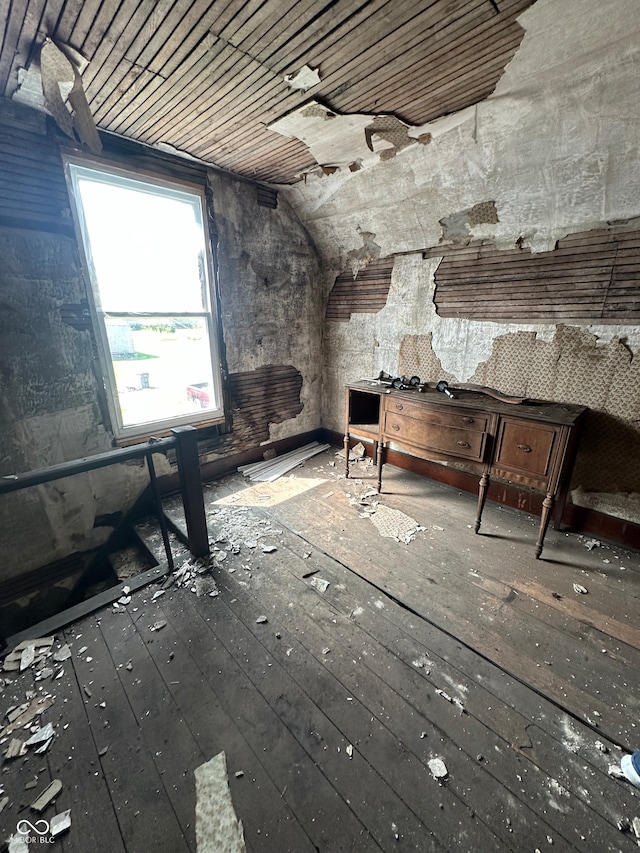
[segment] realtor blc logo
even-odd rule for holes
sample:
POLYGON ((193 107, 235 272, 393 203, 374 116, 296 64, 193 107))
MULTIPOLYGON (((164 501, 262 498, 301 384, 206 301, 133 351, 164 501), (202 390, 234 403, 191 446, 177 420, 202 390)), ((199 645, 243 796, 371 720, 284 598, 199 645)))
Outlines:
POLYGON ((33 824, 25 819, 21 819, 18 823, 16 828, 17 832, 17 837, 23 840, 27 845, 46 844, 54 843, 55 839, 50 832, 50 826, 49 822, 43 819, 37 821, 33 824))

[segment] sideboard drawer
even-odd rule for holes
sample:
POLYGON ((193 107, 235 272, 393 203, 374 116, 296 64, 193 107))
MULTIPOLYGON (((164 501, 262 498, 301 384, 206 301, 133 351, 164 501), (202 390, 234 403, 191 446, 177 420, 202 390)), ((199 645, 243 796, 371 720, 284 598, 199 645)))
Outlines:
POLYGON ((486 433, 467 429, 460 429, 449 425, 433 423, 388 411, 385 415, 384 433, 391 440, 409 444, 416 448, 435 451, 444 454, 479 461, 483 459, 486 440, 486 433))
POLYGON ((463 411, 449 411, 436 409, 432 403, 417 401, 409 401, 395 397, 388 397, 384 399, 385 410, 390 414, 396 414, 411 418, 426 420, 433 424, 462 429, 483 432, 487 430, 488 417, 484 414, 473 411, 469 412, 463 411))
POLYGON ((558 430, 555 426, 520 420, 504 418, 500 420, 494 465, 504 470, 533 476, 544 479, 550 476, 556 439, 558 430))

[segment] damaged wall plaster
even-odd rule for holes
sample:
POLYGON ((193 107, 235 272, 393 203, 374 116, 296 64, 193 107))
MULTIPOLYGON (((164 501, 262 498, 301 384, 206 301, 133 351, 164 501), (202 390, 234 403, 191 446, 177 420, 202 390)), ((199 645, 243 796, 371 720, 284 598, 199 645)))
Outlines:
POLYGON ((268 435, 259 440, 275 440, 317 428, 320 422, 321 344, 322 329, 318 321, 322 311, 321 262, 305 231, 287 200, 280 196, 277 210, 256 206, 255 188, 220 173, 209 172, 209 183, 212 190, 219 241, 218 251, 219 283, 228 370, 230 374, 259 369, 265 365, 292 365, 303 377, 300 399, 303 407, 294 422, 272 423, 268 435))
POLYGON ((294 73, 285 75, 284 80, 294 90, 306 91, 312 88, 320 82, 320 77, 318 69, 311 69, 308 65, 304 65, 299 70, 294 73))
POLYGON ((491 201, 481 202, 468 209, 452 214, 440 220, 442 227, 442 235, 441 242, 454 245, 465 245, 469 243, 473 234, 474 239, 485 239, 488 235, 478 226, 498 224, 499 220, 495 202, 491 201))
POLYGON ((320 168, 314 173, 320 176, 334 174, 339 171, 344 171, 348 174, 359 171, 364 167, 393 158, 399 151, 416 144, 425 145, 431 141, 431 134, 421 127, 411 127, 392 115, 340 114, 317 102, 311 101, 289 114, 269 125, 269 129, 288 137, 297 138, 306 144, 320 168))
POLYGON ((437 316, 433 305, 434 273, 439 259, 423 260, 420 254, 396 258, 386 306, 375 315, 353 315, 350 321, 326 324, 324 414, 326 427, 342 432, 345 382, 378 376, 379 371, 419 376, 425 381, 472 382, 496 387, 507 393, 579 403, 592 407, 575 469, 573 484, 585 493, 618 492, 616 499, 598 499, 601 510, 638 522, 636 493, 640 492, 640 462, 628 464, 628 451, 640 460, 640 359, 632 354, 640 350, 640 326, 592 326, 582 329, 571 326, 544 324, 503 324, 464 320, 447 320, 437 316), (604 453, 612 464, 601 464, 604 453))
MULTIPOLYGON (((5 438, 0 455, 0 475, 26 471, 111 449, 113 437, 102 420, 93 368, 94 353, 90 331, 79 331, 61 321, 60 305, 79 302, 86 296, 77 243, 72 231, 58 145, 52 121, 16 102, 0 102, 0 126, 9 128, 6 139, 18 138, 10 152, 15 163, 27 148, 18 141, 37 137, 42 170, 32 168, 32 160, 25 161, 26 180, 40 189, 42 211, 31 205, 18 228, 0 228, 0 427, 5 438), (45 233, 42 228, 63 226, 65 233, 45 233)), ((239 426, 231 442, 223 435, 219 455, 255 448, 256 442, 288 437, 320 427, 321 328, 318 322, 324 285, 318 257, 297 217, 284 198, 275 209, 258 206, 255 185, 213 172, 210 177, 219 234, 219 279, 227 361, 239 426), (260 382, 264 393, 251 395, 249 385, 253 380, 260 382), (269 407, 258 405, 270 394, 269 407)), ((96 523, 96 518, 128 510, 148 483, 148 473, 142 463, 132 462, 4 496, 0 500, 0 582, 103 542, 113 529, 96 523)), ((165 456, 155 455, 158 475, 171 471, 165 456)), ((0 197, 0 217, 7 213, 0 197)))
MULTIPOLYGON (((471 381, 482 364, 495 362, 494 341, 527 333, 522 370, 540 354, 561 345, 575 355, 570 335, 556 332, 556 324, 532 322, 514 324, 438 318, 433 308, 433 274, 439 259, 422 260, 418 251, 438 246, 443 240, 492 239, 498 248, 512 248, 519 242, 536 252, 550 250, 563 236, 640 216, 640 160, 636 129, 640 91, 640 21, 634 0, 584 0, 577 15, 574 0, 538 0, 518 19, 526 31, 521 44, 492 95, 480 104, 420 129, 433 135, 431 144, 408 146, 387 162, 371 162, 368 168, 352 173, 343 170, 321 178, 311 176, 286 191, 325 259, 326 266, 338 271, 348 267, 350 253, 360 249, 362 232, 373 233, 382 257, 413 252, 397 258, 386 307, 376 315, 355 314, 348 323, 325 323, 323 422, 331 429, 342 431, 344 382, 377 375, 381 369, 394 373, 401 371, 400 347, 413 336, 433 336, 423 378, 471 381), (495 215, 480 222, 470 212, 488 200, 494 201, 495 215)), ((597 346, 620 354, 621 340, 629 353, 640 352, 640 326, 584 324, 573 324, 597 346)), ((609 493, 613 488, 591 446, 575 471, 593 489, 609 493)), ((619 384, 625 408, 602 416, 621 421, 630 430, 637 398, 632 369, 623 370, 619 384)), ((550 373, 536 384, 538 396, 563 399, 570 395, 569 376, 550 373)), ((585 338, 577 351, 583 363, 581 394, 594 371, 593 350, 585 338)), ((615 488, 640 491, 640 483, 616 477, 615 488)), ((500 377, 489 383, 501 387, 500 377)))
MULTIPOLYGON (((499 246, 510 247, 520 238, 535 251, 548 250, 566 233, 589 229, 610 220, 620 220, 637 216, 637 188, 640 181, 640 168, 635 127, 640 96, 640 29, 633 0, 616 0, 607 5, 585 0, 578 17, 572 0, 539 0, 520 17, 526 35, 493 94, 480 104, 420 129, 432 133, 432 144, 408 146, 390 160, 353 173, 344 170, 321 178, 310 176, 287 191, 325 257, 344 256, 354 246, 357 227, 375 233, 383 255, 438 245, 442 234, 440 220, 493 198, 500 221, 492 229, 499 246)), ((365 125, 355 116, 355 139, 359 141, 365 125)))

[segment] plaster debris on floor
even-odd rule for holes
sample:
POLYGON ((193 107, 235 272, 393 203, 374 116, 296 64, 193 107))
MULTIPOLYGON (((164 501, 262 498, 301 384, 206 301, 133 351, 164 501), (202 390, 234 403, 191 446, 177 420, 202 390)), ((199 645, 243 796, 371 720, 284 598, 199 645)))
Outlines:
POLYGON ((246 853, 242 822, 238 819, 234 809, 228 782, 226 754, 222 751, 208 762, 195 769, 196 801, 196 839, 197 853, 246 853))
POLYGON ((400 511, 378 504, 376 511, 370 515, 370 519, 381 535, 385 537, 389 537, 398 542, 407 544, 414 540, 416 534, 420 531, 425 529, 414 519, 400 511))

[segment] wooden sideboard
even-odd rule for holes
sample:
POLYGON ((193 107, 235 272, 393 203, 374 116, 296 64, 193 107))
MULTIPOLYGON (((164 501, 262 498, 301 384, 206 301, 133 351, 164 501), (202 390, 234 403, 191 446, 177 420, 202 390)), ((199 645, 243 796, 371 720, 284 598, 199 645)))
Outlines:
POLYGON ((374 459, 377 465, 377 489, 382 490, 382 474, 387 448, 397 445, 398 449, 420 458, 459 465, 480 475, 474 531, 479 532, 490 477, 518 484, 545 494, 535 551, 536 558, 540 557, 546 532, 554 507, 556 520, 560 518, 575 457, 580 427, 587 411, 587 407, 537 400, 516 404, 502 402, 477 391, 455 391, 455 400, 436 391, 392 390, 378 381, 363 381, 347 385, 344 440, 347 478, 349 474, 349 445, 352 437, 372 442, 374 459))

